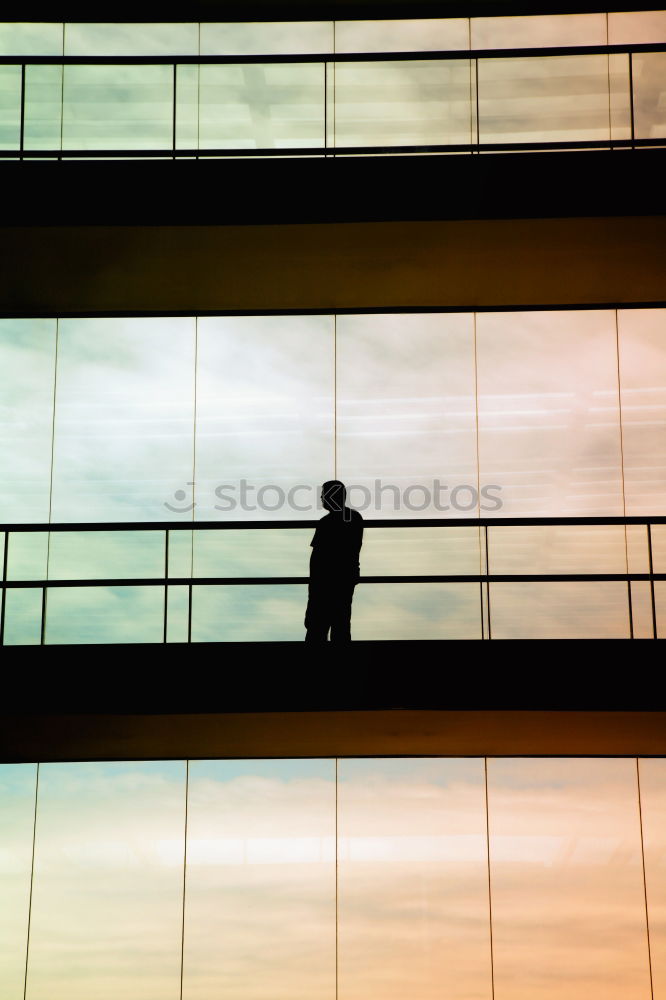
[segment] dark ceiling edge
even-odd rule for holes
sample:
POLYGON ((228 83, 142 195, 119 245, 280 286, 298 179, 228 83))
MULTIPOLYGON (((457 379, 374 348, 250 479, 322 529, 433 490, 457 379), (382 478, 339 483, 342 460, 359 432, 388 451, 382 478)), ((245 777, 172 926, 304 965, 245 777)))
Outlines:
POLYGON ((292 0, 286 3, 281 0, 197 0, 188 6, 188 17, 183 17, 183 4, 165 3, 159 6, 149 2, 125 3, 121 1, 112 7, 97 4, 93 12, 88 4, 74 2, 56 5, 51 3, 17 3, 4 5, 2 18, 4 22, 56 21, 114 23, 139 23, 144 22, 177 23, 234 21, 351 20, 407 18, 449 18, 475 16, 509 16, 551 14, 595 13, 656 10, 640 3, 575 3, 552 0, 535 4, 505 0, 472 0, 466 3, 455 0, 327 0, 292 0))

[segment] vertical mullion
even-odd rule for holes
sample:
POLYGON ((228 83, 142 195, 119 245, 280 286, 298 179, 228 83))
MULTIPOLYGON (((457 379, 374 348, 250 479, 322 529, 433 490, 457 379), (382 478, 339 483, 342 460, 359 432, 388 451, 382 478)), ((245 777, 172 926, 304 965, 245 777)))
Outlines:
POLYGON ((40 645, 44 645, 45 641, 45 627, 46 615, 47 593, 47 588, 45 584, 42 588, 41 619, 40 630, 40 645))
POLYGON ((7 566, 8 554, 9 530, 5 530, 3 553, 2 578, 2 592, 0 602, 0 647, 4 644, 5 609, 6 597, 7 566))
POLYGON ((176 112, 177 90, 177 64, 173 63, 173 68, 172 105, 172 150, 173 158, 176 159, 176 112))
POLYGON ((21 154, 21 160, 23 157, 25 125, 25 99, 26 77, 26 63, 21 63, 21 83, 20 106, 20 127, 19 146, 21 154))
POLYGON ((653 630, 653 639, 657 639, 657 625, 654 580, 653 557, 652 543, 651 526, 650 522, 647 522, 648 549, 651 599, 652 618, 653 630))
POLYGON ((24 980, 23 1000, 26 1000, 30 938, 34 872, 37 812, 39 783, 40 765, 37 761, 36 768, 35 801, 34 806, 31 869, 28 908, 28 919, 26 941, 25 965, 24 980))

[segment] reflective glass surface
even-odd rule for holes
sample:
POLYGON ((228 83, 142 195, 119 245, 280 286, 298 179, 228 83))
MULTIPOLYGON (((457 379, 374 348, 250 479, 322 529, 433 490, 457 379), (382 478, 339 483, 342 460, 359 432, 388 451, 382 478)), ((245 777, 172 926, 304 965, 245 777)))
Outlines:
POLYGON ((646 886, 648 917, 650 932, 651 960, 654 996, 659 999, 666 991, 666 881, 663 876, 666 862, 666 761, 662 758, 641 758, 638 762, 640 778, 641 809, 644 845, 646 886))
POLYGON ((7 588, 5 595, 4 645, 40 645, 41 631, 42 601, 42 588, 7 588))
POLYGON ((479 115, 479 138, 481 143, 566 141, 571 140, 601 140, 610 138, 610 120, 608 74, 608 61, 606 55, 576 55, 572 56, 478 59, 479 115))
POLYGON ((63 24, 56 22, 9 22, 0 22, 0 55, 16 56, 39 55, 63 55, 63 24))
POLYGON ((490 510, 486 516, 526 516, 623 515, 623 505, 615 316, 611 311, 478 313, 477 321, 480 487, 499 483, 502 506, 497 512, 490 510))
POLYGON ((350 487, 349 501, 367 517, 450 517, 475 516, 478 512, 473 316, 469 314, 426 314, 416 315, 337 316, 337 473, 350 487))
POLYGON ((66 56, 92 55, 197 55, 199 50, 199 25, 195 23, 113 23, 95 22, 87 23, 67 22, 65 29, 64 51, 66 56))
POLYGON ((297 641, 304 639, 304 618, 307 600, 307 585, 238 585, 193 587, 192 620, 192 642, 297 641))
POLYGON ((69 319, 60 321, 55 426, 52 519, 58 521, 88 521, 167 520, 182 517, 178 494, 193 478, 194 360, 194 319, 168 317, 162 318, 69 319))
POLYGON ((191 761, 189 783, 187 898, 182 1000, 207 1000, 212 996, 234 1000, 307 1000, 313 997, 331 1000, 336 996, 335 765, 333 760, 207 761, 191 761))
POLYGON ((635 759, 488 759, 488 784, 495 1000, 559 1000, 564 996, 594 1000, 647 1000, 650 996, 635 759))
POLYGON ((26 65, 24 144, 24 149, 60 149, 62 141, 62 86, 63 66, 45 65, 26 65))
POLYGON ((618 310, 618 322, 624 466, 624 480, 627 515, 652 514, 666 514, 666 352, 663 347, 666 334, 666 309, 618 310))
POLYGON ((10 532, 7 549, 7 580, 25 580, 30 581, 45 580, 47 571, 49 543, 49 535, 45 532, 34 532, 10 532))
POLYGON ((626 582, 607 581, 579 582, 575 581, 557 582, 503 582, 490 584, 490 610, 492 639, 545 639, 630 638, 630 632, 627 589, 626 582))
POLYGON ((408 759, 340 760, 338 766, 338 829, 339 995, 347 1000, 400 1000, 407 996, 430 1000, 449 995, 491 1000, 489 909, 486 846, 484 772, 482 759, 408 759))
POLYGON ((148 149, 173 148, 173 67, 165 65, 68 65, 64 68, 62 141, 64 149, 148 149))
POLYGON ((114 587, 92 586, 88 587, 50 587, 47 592, 45 638, 46 644, 113 643, 158 643, 163 641, 165 589, 159 586, 114 587))
POLYGON ((666 41, 666 10, 649 10, 645 11, 611 12, 608 15, 608 44, 612 45, 623 44, 647 44, 666 41))
POLYGON ((312 22, 281 22, 225 23, 201 22, 201 55, 255 55, 310 53, 326 53, 333 52, 333 21, 314 21, 312 22))
POLYGON ((574 46, 581 45, 606 45, 606 15, 602 13, 587 14, 510 16, 506 17, 471 17, 471 48, 476 49, 488 49, 574 46))
POLYGON ((379 584, 361 584, 355 588, 352 611, 352 638, 356 640, 396 640, 481 639, 480 587, 478 583, 383 583, 379 584))
POLYGON ((28 928, 30 885, 36 781, 36 765, 32 763, 4 764, 0 765, 0 991, 4 1000, 24 1000, 25 950, 28 928))
POLYGON ((63 580, 115 578, 144 578, 164 576, 165 564, 165 542, 164 533, 160 531, 138 531, 126 532, 118 531, 70 532, 65 531, 50 533, 48 575, 51 580, 63 580))
POLYGON ((52 319, 0 319, 0 522, 43 522, 49 520, 49 506, 55 363, 56 321, 52 319))
POLYGON ((462 50, 469 48, 469 24, 467 18, 411 19, 356 21, 335 21, 335 49, 336 53, 351 52, 357 53, 398 51, 403 52, 462 50))
POLYGON ((310 543, 314 532, 314 526, 309 529, 264 529, 260 531, 224 530, 197 530, 194 534, 194 577, 309 576, 310 543))
POLYGON ((333 316, 207 317, 198 321, 195 518, 203 520, 255 520, 317 518, 321 512, 316 507, 322 483, 334 476, 334 369, 333 316))
POLYGON ((634 114, 635 138, 660 138, 666 136, 666 52, 643 52, 634 54, 632 58, 633 70, 634 114))
POLYGON ((200 66, 200 87, 199 132, 201 149, 236 148, 243 149, 323 146, 325 139, 324 110, 325 68, 322 64, 252 63, 251 64, 205 65, 200 66))
POLYGON ((21 72, 21 67, 17 65, 0 65, 0 149, 15 149, 19 147, 20 139, 21 72))
MULTIPOLYGON (((624 525, 590 525, 580 526, 558 525, 545 526, 493 526, 488 528, 488 543, 490 572, 494 574, 530 574, 626 573, 628 552, 624 525)), ((643 564, 630 567, 636 572, 647 572, 647 567, 643 564)))
POLYGON ((334 85, 335 125, 334 146, 366 146, 471 143, 470 63, 465 59, 453 60, 417 60, 390 62, 352 62, 336 64, 334 85))
POLYGON ((120 995, 142 1000, 178 1000, 180 985, 185 798, 185 765, 182 760, 111 763, 47 764, 41 765, 26 1000, 116 1000, 120 995))

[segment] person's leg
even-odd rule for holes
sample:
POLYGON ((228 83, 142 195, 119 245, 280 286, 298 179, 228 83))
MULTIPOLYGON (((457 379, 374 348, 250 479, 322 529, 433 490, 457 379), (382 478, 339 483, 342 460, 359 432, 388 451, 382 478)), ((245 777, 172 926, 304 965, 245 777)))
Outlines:
POLYGON ((355 584, 340 586, 336 592, 331 620, 331 642, 343 643, 351 641, 351 631, 350 626, 352 602, 355 584))
POLYGON ((308 601, 305 617, 306 637, 305 642, 323 642, 327 641, 330 622, 330 597, 323 588, 310 586, 308 601))

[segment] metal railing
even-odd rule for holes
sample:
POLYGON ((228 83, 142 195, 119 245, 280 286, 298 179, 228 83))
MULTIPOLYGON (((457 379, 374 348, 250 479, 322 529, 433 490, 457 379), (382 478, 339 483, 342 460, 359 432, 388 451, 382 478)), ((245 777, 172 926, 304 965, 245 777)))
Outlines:
MULTIPOLYGON (((20 67, 20 133, 15 147, 0 150, 0 159, 111 159, 144 158, 191 159, 253 157, 316 157, 489 152, 644 148, 666 146, 666 138, 638 135, 635 120, 634 54, 666 52, 666 43, 655 44, 441 51, 431 52, 386 52, 330 54, 193 56, 0 56, 0 64, 20 67), (322 65, 322 142, 313 146, 244 148, 240 147, 195 147, 178 142, 178 66, 281 64, 294 65, 308 63, 322 65), (451 143, 340 145, 329 141, 330 94, 328 80, 332 81, 334 105, 335 65, 356 62, 443 62, 466 60, 470 67, 469 110, 470 114, 470 143, 451 143), (479 61, 527 58, 553 59, 560 56, 606 55, 608 60, 608 101, 609 135, 607 139, 582 138, 547 141, 527 141, 485 142, 480 131, 479 101, 487 96, 479 93, 479 61), (130 145, 123 148, 62 148, 64 89, 64 68, 68 66, 164 66, 171 67, 171 120, 169 141, 158 147, 141 149, 130 145), (27 67, 39 65, 63 66, 63 79, 59 87, 60 113, 60 148, 25 148, 27 67), (628 137, 613 138, 611 126, 611 80, 610 57, 627 55, 628 137)), ((265 99, 271 104, 270 87, 265 86, 265 99)))
MULTIPOLYGON (((538 517, 375 519, 364 520, 365 529, 413 529, 436 528, 442 530, 464 527, 478 531, 479 572, 419 574, 361 575, 359 584, 478 584, 481 621, 481 638, 492 638, 491 587, 508 583, 627 583, 628 638, 635 638, 632 584, 645 583, 649 585, 650 634, 642 634, 644 638, 659 638, 658 616, 655 582, 666 581, 666 572, 655 571, 653 526, 666 524, 666 516, 612 517, 538 517), (506 573, 492 571, 490 552, 493 532, 506 528, 531 528, 565 526, 582 529, 593 526, 624 527, 625 572, 506 573), (627 544, 627 529, 631 526, 644 526, 643 553, 638 560, 646 567, 640 571, 631 570, 627 544)), ((42 591, 39 627, 40 643, 45 644, 48 592, 59 588, 85 588, 160 587, 164 589, 163 642, 167 641, 169 588, 187 587, 187 642, 192 641, 192 605, 193 587, 307 585, 308 576, 206 576, 188 575, 172 575, 169 562, 170 540, 173 533, 183 532, 315 529, 316 520, 268 520, 264 521, 225 521, 1 524, 0 530, 3 534, 0 621, 0 645, 5 641, 7 593, 13 590, 30 589, 42 591), (48 578, 25 578, 12 578, 10 571, 11 540, 13 535, 31 533, 55 533, 136 532, 162 532, 164 536, 163 575, 147 577, 118 576, 87 578, 48 578)))

